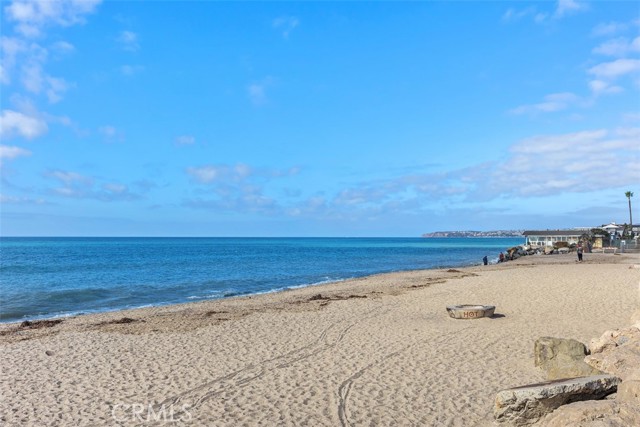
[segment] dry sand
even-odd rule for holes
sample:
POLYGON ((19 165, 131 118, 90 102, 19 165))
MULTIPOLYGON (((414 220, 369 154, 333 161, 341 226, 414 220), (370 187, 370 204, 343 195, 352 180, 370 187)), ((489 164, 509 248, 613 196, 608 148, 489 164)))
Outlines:
POLYGON ((577 265, 573 255, 533 256, 495 266, 396 273, 266 295, 74 317, 42 328, 20 327, 16 324, 0 326, 0 416, 3 425, 48 426, 158 425, 221 426, 381 426, 390 425, 463 426, 492 425, 492 402, 497 390, 543 380, 543 373, 533 366, 533 342, 540 336, 572 337, 585 342, 608 329, 627 326, 629 316, 638 305, 640 270, 629 268, 640 260, 634 255, 585 254, 586 262, 577 265), (497 305, 496 318, 457 321, 448 317, 444 306, 467 303, 497 305))

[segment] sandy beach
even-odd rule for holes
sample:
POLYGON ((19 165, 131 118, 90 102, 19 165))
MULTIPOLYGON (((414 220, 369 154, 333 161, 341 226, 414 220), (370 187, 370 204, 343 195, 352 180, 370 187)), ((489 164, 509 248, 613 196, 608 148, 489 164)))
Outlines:
POLYGON ((472 426, 493 424, 492 407, 497 390, 544 380, 543 372, 533 366, 533 343, 540 336, 570 337, 585 342, 607 330, 626 326, 631 313, 639 306, 640 269, 630 267, 640 262, 637 255, 585 254, 586 263, 576 263, 574 254, 549 256, 531 256, 503 264, 452 270, 430 270, 394 273, 265 295, 73 317, 37 328, 12 324, 0 325, 0 417, 4 426, 214 425, 219 426, 378 426, 387 425, 472 426), (445 309, 448 304, 495 304, 497 315, 490 319, 458 320, 449 318, 445 309))

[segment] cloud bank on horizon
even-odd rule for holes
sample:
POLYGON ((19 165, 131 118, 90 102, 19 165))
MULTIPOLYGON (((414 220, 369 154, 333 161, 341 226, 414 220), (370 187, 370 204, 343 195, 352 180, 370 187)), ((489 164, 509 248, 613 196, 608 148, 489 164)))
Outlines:
POLYGON ((640 12, 634 2, 505 2, 333 3, 103 2, 99 0, 15 0, 2 4, 0 143, 1 235, 270 236, 415 236, 438 229, 492 229, 588 226, 628 219, 626 190, 637 191, 640 180, 640 12))

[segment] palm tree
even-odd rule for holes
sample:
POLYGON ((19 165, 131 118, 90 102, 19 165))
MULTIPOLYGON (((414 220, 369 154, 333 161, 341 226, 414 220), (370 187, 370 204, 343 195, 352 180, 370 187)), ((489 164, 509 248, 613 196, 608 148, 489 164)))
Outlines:
POLYGON ((628 192, 625 192, 625 196, 628 198, 628 202, 630 219, 630 228, 631 236, 633 236, 633 225, 632 216, 631 201, 631 197, 633 197, 634 193, 630 191, 626 191, 628 192))

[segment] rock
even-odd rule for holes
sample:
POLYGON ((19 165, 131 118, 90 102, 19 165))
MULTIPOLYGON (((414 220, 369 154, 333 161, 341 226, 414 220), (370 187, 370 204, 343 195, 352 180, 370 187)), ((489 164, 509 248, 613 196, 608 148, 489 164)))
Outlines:
POLYGON ((606 349, 615 347, 616 345, 613 339, 613 331, 607 331, 599 338, 595 338, 590 341, 589 346, 589 350, 591 354, 595 354, 600 353, 606 349))
POLYGON ((545 417, 538 425, 545 427, 564 427, 569 426, 592 427, 627 427, 640 425, 640 409, 639 405, 625 404, 609 400, 602 401, 585 401, 572 403, 561 407, 545 417))
POLYGON ((585 357, 585 362, 591 366, 599 370, 619 377, 623 380, 632 379, 636 379, 638 367, 640 367, 640 340, 630 340, 624 344, 612 348, 608 348, 599 353, 585 357))
POLYGON ((618 390, 616 400, 623 402, 634 403, 632 404, 640 405, 640 380, 627 380, 618 385, 618 390))
POLYGON ((630 369, 627 374, 625 380, 640 380, 640 366, 636 366, 636 369, 630 369))
POLYGON ((606 331, 601 337, 591 340, 589 347, 591 354, 583 359, 589 365, 622 379, 617 388, 617 392, 609 395, 602 401, 586 401, 573 403, 562 406, 544 418, 538 425, 549 427, 556 427, 572 425, 584 427, 615 427, 640 426, 640 309, 632 315, 631 320, 634 326, 623 329, 606 331))
POLYGON ((569 252, 569 248, 567 247, 562 247, 558 249, 558 253, 561 254, 568 254, 569 252))
POLYGON ((544 248, 544 254, 547 255, 552 254, 554 252, 554 248, 550 246, 548 246, 544 248))
POLYGON ((585 363, 584 359, 587 353, 585 345, 577 340, 551 337, 541 337, 534 343, 534 364, 542 369, 546 374, 549 380, 595 375, 602 374, 601 371, 589 364, 585 363))
POLYGON ((636 326, 636 327, 640 328, 640 309, 638 310, 636 310, 632 315, 630 320, 631 320, 632 325, 636 326))
POLYGON ((575 359, 582 359, 587 354, 585 345, 578 340, 552 337, 542 337, 537 339, 534 345, 534 366, 541 366, 561 355, 575 359))
POLYGON ((625 329, 610 331, 606 331, 600 338, 591 340, 589 346, 590 354, 596 354, 604 351, 624 344, 632 340, 640 340, 640 329, 634 326, 625 329))
POLYGON ((598 375, 596 376, 567 379, 529 385, 500 391, 496 396, 494 408, 494 416, 497 422, 506 422, 516 425, 530 425, 562 405, 576 401, 600 399, 614 392, 620 380, 614 376, 606 375, 598 375))

